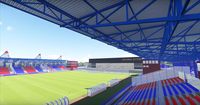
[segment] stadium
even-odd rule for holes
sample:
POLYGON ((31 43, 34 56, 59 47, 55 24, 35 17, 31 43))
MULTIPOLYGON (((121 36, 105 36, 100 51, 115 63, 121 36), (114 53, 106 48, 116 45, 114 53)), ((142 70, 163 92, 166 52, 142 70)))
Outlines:
MULTIPOLYGON (((126 52, 136 55, 136 57, 106 57, 90 57, 84 67, 80 65, 78 60, 73 60, 63 59, 63 56, 58 56, 58 59, 43 58, 40 53, 35 58, 23 57, 12 57, 13 52, 9 50, 4 52, 0 57, 0 105, 200 105, 200 32, 199 28, 200 12, 200 0, 0 0, 1 7, 5 6, 19 11, 40 19, 36 21, 32 18, 21 19, 27 21, 31 24, 24 27, 34 27, 33 23, 40 23, 42 20, 60 27, 50 28, 50 25, 39 31, 34 28, 28 29, 21 29, 20 31, 31 32, 35 31, 42 32, 41 30, 51 33, 55 28, 60 28, 74 32, 100 42, 126 52)), ((53 43, 43 50, 60 48, 65 49, 62 45, 72 47, 72 45, 64 45, 64 43, 70 43, 63 40, 73 40, 71 36, 62 36, 62 41, 57 40, 50 37, 43 37, 37 40, 42 40, 44 45, 49 42, 53 43), (56 46, 56 42, 61 42, 60 46, 56 46)), ((32 48, 36 47, 40 50, 40 46, 29 43, 18 43, 14 43, 15 47, 23 48, 27 44, 31 51, 22 50, 23 54, 35 52, 32 48)), ((76 52, 71 51, 70 53, 80 53, 92 50, 89 48, 73 47, 73 49, 83 49, 76 52)), ((3 42, 10 45, 9 40, 17 40, 17 36, 13 36, 8 40, 0 40, 2 45, 0 47, 4 47, 3 42)), ((1 37, 3 39, 5 35, 2 26, 0 19, 1 37)), ((114 55, 116 50, 101 50, 100 54, 108 51, 114 55)), ((14 24, 18 22, 17 18, 7 17, 6 20, 12 19, 14 24)), ((100 49, 104 49, 99 47, 94 43, 88 43, 100 49)), ((13 29, 9 26, 5 29, 9 31, 13 29)), ((85 41, 81 39, 75 45, 85 41)), ((31 34, 23 39, 28 40, 31 34)), ((58 33, 55 37, 61 37, 58 33)), ((60 53, 60 51, 55 51, 55 53, 60 53)), ((6 13, 7 11, 0 11, 6 13)), ((54 31, 56 33, 59 31, 54 31)))

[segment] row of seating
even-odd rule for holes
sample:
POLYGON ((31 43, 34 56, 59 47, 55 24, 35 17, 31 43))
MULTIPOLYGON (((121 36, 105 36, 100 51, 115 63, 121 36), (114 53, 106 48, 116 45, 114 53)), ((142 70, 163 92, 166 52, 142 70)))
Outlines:
POLYGON ((16 74, 24 74, 24 71, 21 66, 14 66, 13 69, 15 70, 16 74))
POLYGON ((178 77, 174 77, 176 78, 172 78, 164 80, 148 83, 135 86, 132 86, 117 99, 113 98, 110 100, 115 99, 112 104, 115 105, 156 105, 160 104, 171 105, 180 105, 178 104, 187 105, 200 105, 200 91, 190 84, 186 82, 182 79, 178 77))
POLYGON ((62 70, 61 69, 60 66, 56 65, 52 66, 49 66, 52 68, 58 71, 62 70))
POLYGON ((0 67, 0 76, 1 74, 8 75, 10 74, 10 72, 9 68, 5 67, 0 67))
MULTIPOLYGON (((4 75, 19 74, 26 74, 24 73, 32 74, 40 72, 45 72, 48 70, 44 70, 39 66, 34 66, 36 67, 30 66, 24 66, 26 67, 18 66, 14 66, 12 67, 13 69, 12 71, 11 68, 7 67, 0 67, 0 75, 4 75)), ((50 68, 54 70, 55 71, 67 70, 66 69, 66 67, 64 66, 47 66, 50 68)), ((51 71, 50 69, 49 71, 51 71)))
POLYGON ((25 67, 24 68, 24 69, 26 72, 31 74, 32 73, 36 73, 36 69, 31 66, 27 66, 25 67))
POLYGON ((152 82, 152 83, 143 84, 138 86, 131 87, 122 97, 115 102, 115 105, 132 105, 136 104, 149 105, 155 105, 156 103, 156 99, 155 101, 156 95, 156 82, 152 82))
POLYGON ((168 105, 172 105, 170 104, 177 105, 179 104, 177 103, 182 103, 180 104, 185 105, 191 104, 189 105, 195 105, 200 104, 200 101, 199 90, 194 87, 190 84, 185 82, 180 78, 178 77, 174 77, 176 78, 172 78, 165 80, 160 81, 162 82, 162 87, 164 95, 165 104, 168 105))

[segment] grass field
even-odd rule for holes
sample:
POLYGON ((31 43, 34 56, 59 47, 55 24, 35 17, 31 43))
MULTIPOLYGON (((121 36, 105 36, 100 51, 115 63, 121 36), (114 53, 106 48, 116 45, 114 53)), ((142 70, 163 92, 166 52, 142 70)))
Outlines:
POLYGON ((109 80, 117 78, 123 79, 129 76, 128 74, 105 73, 95 73, 83 71, 66 71, 68 72, 64 72, 46 73, 42 74, 22 75, 14 76, 0 77, 0 105, 42 105, 46 103, 47 102, 66 96, 68 97, 70 101, 74 100, 82 96, 87 94, 87 92, 86 88, 88 88, 96 85, 102 83, 107 83, 109 80))

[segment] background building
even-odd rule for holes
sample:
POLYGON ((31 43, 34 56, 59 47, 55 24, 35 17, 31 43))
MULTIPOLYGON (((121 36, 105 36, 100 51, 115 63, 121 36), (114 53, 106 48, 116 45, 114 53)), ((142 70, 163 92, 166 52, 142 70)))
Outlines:
POLYGON ((126 57, 122 58, 105 58, 89 59, 89 68, 94 69, 92 70, 97 70, 112 71, 128 72, 142 71, 142 59, 138 57, 126 57))

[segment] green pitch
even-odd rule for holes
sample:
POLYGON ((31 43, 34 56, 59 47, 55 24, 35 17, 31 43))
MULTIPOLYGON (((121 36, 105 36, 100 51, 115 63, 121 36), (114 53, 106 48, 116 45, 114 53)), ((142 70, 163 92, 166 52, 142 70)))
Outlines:
POLYGON ((74 100, 82 96, 87 94, 87 92, 86 88, 88 88, 96 85, 102 83, 108 83, 106 82, 112 79, 119 78, 121 78, 120 79, 128 77, 128 74, 103 73, 96 73, 81 71, 66 71, 68 72, 64 72, 46 73, 42 74, 22 75, 14 76, 0 77, 0 105, 42 105, 46 103, 47 102, 55 100, 63 97, 66 96, 68 97, 70 101, 74 100))

